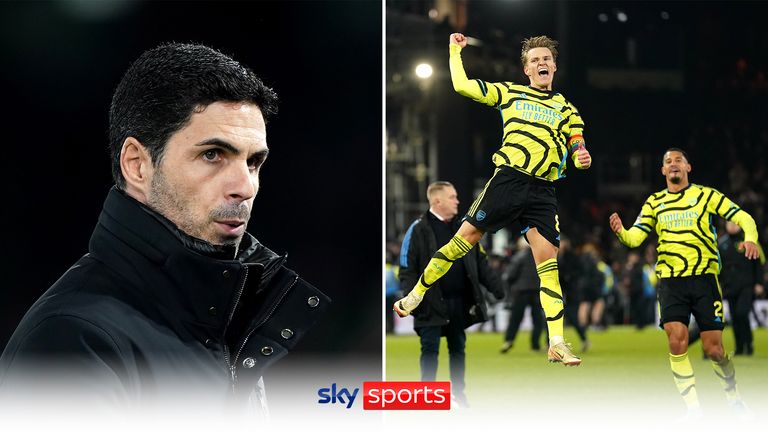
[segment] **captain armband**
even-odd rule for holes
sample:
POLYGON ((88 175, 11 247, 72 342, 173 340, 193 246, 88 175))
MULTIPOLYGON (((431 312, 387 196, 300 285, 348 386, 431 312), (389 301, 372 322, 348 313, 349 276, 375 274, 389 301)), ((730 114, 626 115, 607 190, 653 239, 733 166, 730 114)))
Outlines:
POLYGON ((582 135, 574 135, 569 138, 568 142, 569 146, 568 145, 569 150, 572 154, 572 159, 577 169, 584 169, 589 166, 583 166, 579 161, 577 155, 577 151, 580 149, 584 149, 584 140, 582 135))
POLYGON ((584 145, 584 140, 582 135, 574 135, 569 138, 568 142, 570 151, 574 151, 578 146, 584 145))

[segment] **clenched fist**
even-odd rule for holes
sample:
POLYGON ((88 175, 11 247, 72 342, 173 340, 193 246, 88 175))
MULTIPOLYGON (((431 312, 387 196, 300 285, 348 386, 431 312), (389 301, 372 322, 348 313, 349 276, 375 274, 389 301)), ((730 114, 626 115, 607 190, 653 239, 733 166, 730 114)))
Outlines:
POLYGON ((614 212, 609 216, 609 220, 610 228, 611 228, 613 232, 618 233, 622 232, 624 229, 623 225, 620 218, 618 214, 614 212))
POLYGON ((450 36, 450 44, 453 44, 458 45, 462 48, 464 48, 467 44, 467 39, 463 34, 459 33, 452 33, 450 36))
POLYGON ((577 168, 582 169, 586 169, 590 167, 592 162, 591 156, 589 152, 583 144, 578 147, 576 151, 577 161, 577 168))

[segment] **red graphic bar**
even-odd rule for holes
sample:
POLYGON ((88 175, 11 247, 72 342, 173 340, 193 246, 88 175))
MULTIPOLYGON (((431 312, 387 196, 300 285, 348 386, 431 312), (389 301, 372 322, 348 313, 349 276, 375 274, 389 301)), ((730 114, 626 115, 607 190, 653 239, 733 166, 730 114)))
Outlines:
POLYGON ((363 391, 364 410, 450 410, 450 382, 423 382, 385 381, 383 382, 363 382, 363 391))

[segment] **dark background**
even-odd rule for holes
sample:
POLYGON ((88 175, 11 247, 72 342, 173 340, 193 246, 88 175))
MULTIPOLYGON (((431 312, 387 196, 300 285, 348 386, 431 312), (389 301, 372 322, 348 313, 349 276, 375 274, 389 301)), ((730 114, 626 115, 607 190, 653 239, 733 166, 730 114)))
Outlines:
POLYGON ((129 64, 145 50, 167 41, 203 43, 218 49, 253 69, 280 96, 279 113, 268 124, 269 159, 262 171, 260 189, 248 230, 277 253, 289 253, 288 266, 334 299, 333 310, 302 342, 296 351, 314 358, 354 362, 370 371, 380 371, 381 347, 381 57, 381 2, 345 2, 88 2, 51 2, 0 2, 0 82, 2 86, 2 140, 7 156, 2 171, 3 220, 2 299, 0 303, 0 347, 4 346, 25 311, 69 266, 87 252, 88 241, 106 195, 112 184, 107 146, 108 110, 112 93, 129 64))

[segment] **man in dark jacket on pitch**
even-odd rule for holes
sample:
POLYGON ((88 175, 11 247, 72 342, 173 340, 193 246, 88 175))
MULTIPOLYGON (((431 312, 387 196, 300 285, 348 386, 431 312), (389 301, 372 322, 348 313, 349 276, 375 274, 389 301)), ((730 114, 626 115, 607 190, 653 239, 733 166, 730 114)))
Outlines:
POLYGON ((125 74, 114 94, 110 111, 110 149, 115 186, 108 194, 86 254, 35 303, 22 320, 0 358, 0 390, 13 398, 72 395, 117 406, 153 406, 154 402, 177 402, 179 397, 201 401, 200 405, 213 410, 236 406, 264 406, 262 372, 293 348, 330 302, 328 298, 283 265, 286 259, 269 250, 245 231, 259 183, 259 171, 268 154, 265 118, 275 112, 277 96, 248 69, 217 51, 201 45, 169 44, 144 52, 125 74))
POLYGON ((764 289, 762 282, 762 265, 766 261, 762 248, 758 245, 760 256, 758 260, 747 259, 744 255, 744 234, 740 226, 728 220, 725 225, 727 234, 718 239, 718 248, 722 262, 722 267, 719 280, 722 284, 723 297, 727 300, 731 316, 736 348, 735 355, 753 355, 754 351, 753 336, 749 318, 752 309, 755 296, 763 293, 764 289))
POLYGON ((539 297, 540 281, 536 269, 536 265, 529 245, 523 236, 517 240, 517 250, 513 256, 506 274, 506 281, 510 287, 511 297, 511 309, 508 324, 504 338, 504 342, 500 350, 503 355, 512 348, 526 309, 529 306, 532 324, 531 339, 531 350, 540 351, 540 339, 545 326, 545 321, 539 297))
MULTIPOLYGON (((446 275, 428 291, 420 305, 413 311, 414 327, 420 337, 421 345, 421 381, 435 381, 437 372, 440 337, 445 335, 448 345, 452 396, 460 406, 468 406, 465 394, 465 353, 466 335, 464 330, 471 325, 489 319, 481 285, 485 286, 498 300, 504 297, 499 277, 491 271, 485 252, 478 246, 473 248, 459 261, 455 262, 446 275)), ((450 182, 440 181, 429 185, 427 192, 430 208, 424 215, 410 226, 406 233, 401 250, 400 275, 401 286, 406 290, 414 286, 422 271, 440 245, 448 243, 462 222, 456 218, 459 203, 455 189, 450 182)))

